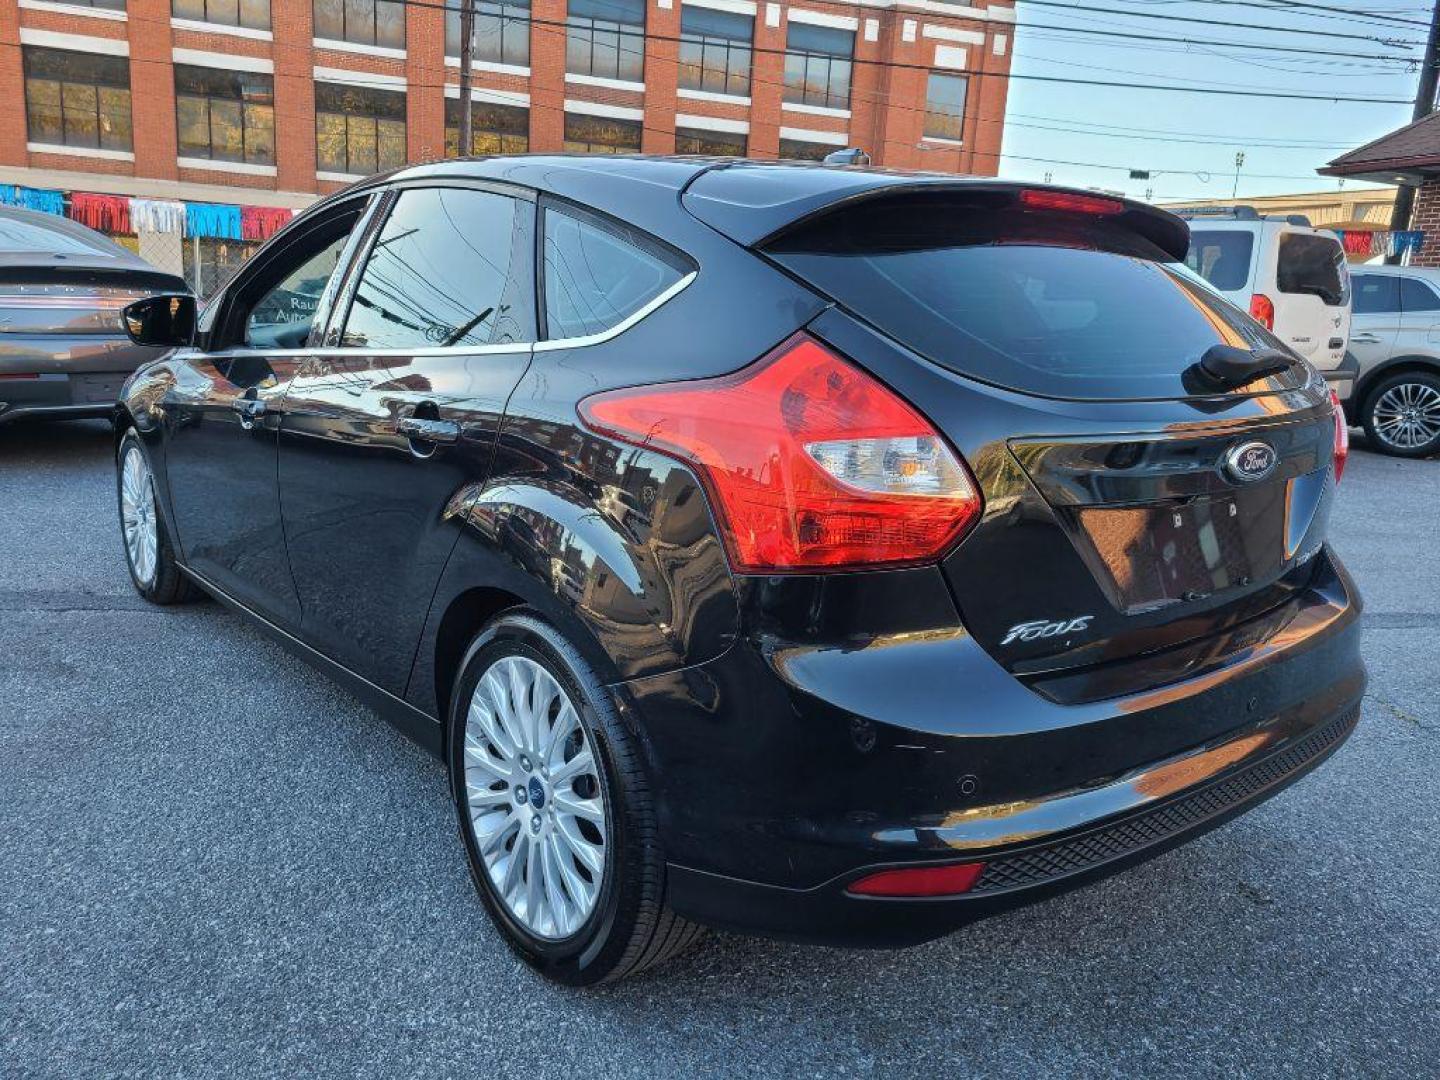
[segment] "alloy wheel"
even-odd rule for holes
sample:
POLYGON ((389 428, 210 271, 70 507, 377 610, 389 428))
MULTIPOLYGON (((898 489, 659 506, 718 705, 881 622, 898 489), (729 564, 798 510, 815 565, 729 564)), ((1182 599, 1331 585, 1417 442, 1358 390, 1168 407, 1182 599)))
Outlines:
POLYGON ((150 469, 139 447, 131 445, 126 449, 121 466, 120 498, 123 535, 130 566, 141 587, 148 587, 153 583, 157 568, 158 536, 153 479, 150 469))
POLYGON ((1376 401, 1372 411, 1373 428, 1376 436, 1383 442, 1397 449, 1416 450, 1440 437, 1440 391, 1423 382, 1401 382, 1387 389, 1376 401))
POLYGON ((492 886, 512 916, 534 936, 549 940, 565 939, 580 930, 596 906, 605 872, 608 820, 604 788, 591 739, 566 691, 545 667, 527 656, 515 655, 499 658, 480 676, 467 710, 464 746, 465 788, 475 841, 492 886))

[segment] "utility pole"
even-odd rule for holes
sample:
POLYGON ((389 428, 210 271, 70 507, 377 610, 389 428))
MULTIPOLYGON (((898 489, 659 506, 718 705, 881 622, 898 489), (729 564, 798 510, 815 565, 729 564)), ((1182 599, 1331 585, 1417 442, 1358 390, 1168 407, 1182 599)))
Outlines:
MULTIPOLYGON (((1242 150, 1235 154, 1234 162, 1235 166, 1235 172, 1234 183, 1232 189, 1232 200, 1238 196, 1238 184, 1241 168, 1245 160, 1245 154, 1242 150)), ((1440 0, 1436 1, 1440 4, 1440 0)))
POLYGON ((459 127, 458 140, 458 152, 462 157, 473 153, 472 84, 474 11, 473 0, 461 0, 460 15, 459 127))
MULTIPOLYGON (((1437 78, 1440 74, 1440 15, 1440 0, 1436 0, 1419 78, 1412 116, 1412 123, 1421 119, 1434 111, 1436 103, 1437 78)), ((1397 189, 1390 225, 1391 232, 1408 230, 1412 215, 1415 193, 1415 187, 1401 183, 1397 189)), ((1387 264, 1399 264, 1401 256, 1397 254, 1386 257, 1387 264)))

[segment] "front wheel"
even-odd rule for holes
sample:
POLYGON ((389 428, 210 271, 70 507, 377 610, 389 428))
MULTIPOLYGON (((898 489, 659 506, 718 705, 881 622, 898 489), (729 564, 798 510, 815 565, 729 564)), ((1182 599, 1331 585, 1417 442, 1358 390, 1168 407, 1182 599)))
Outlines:
POLYGON ((128 569, 134 587, 146 600, 159 605, 174 604, 192 598, 193 589, 176 562, 173 545, 164 521, 158 510, 154 478, 144 447, 134 429, 126 431, 117 448, 117 491, 120 522, 128 569))
POLYGON ((491 916, 512 948, 546 977, 570 985, 591 985, 632 975, 676 955, 700 938, 701 929, 670 912, 663 903, 664 869, 651 794, 635 743, 620 721, 601 682, 585 660, 553 626, 528 613, 509 613, 496 620, 473 642, 460 671, 452 699, 447 756, 458 818, 474 881, 491 916))
POLYGON ((1425 370, 1400 373, 1382 381, 1368 396, 1362 415, 1363 425, 1372 445, 1382 452, 1396 456, 1421 457, 1440 451, 1440 376, 1425 370))

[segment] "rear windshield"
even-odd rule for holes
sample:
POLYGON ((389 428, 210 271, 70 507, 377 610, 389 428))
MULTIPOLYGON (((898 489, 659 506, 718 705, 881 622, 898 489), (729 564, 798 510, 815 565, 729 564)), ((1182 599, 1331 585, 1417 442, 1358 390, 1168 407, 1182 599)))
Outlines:
POLYGON ((1221 343, 1248 349, 1283 347, 1245 314, 1192 277, 1183 266, 1138 254, 1050 244, 992 242, 983 244, 876 251, 771 250, 772 258, 859 316, 941 366, 993 384, 1044 396, 1081 399, 1148 399, 1186 397, 1202 393, 1185 374, 1211 346, 1221 343))
POLYGON ((1280 236, 1277 269, 1277 288, 1281 293, 1316 295, 1328 306, 1341 306, 1349 301, 1349 276, 1343 249, 1335 239, 1315 234, 1285 233, 1280 236))
POLYGON ((1249 281, 1254 241, 1253 233, 1245 231, 1219 230, 1192 230, 1189 250, 1185 262, 1188 267, 1222 291, 1237 291, 1243 289, 1249 281))

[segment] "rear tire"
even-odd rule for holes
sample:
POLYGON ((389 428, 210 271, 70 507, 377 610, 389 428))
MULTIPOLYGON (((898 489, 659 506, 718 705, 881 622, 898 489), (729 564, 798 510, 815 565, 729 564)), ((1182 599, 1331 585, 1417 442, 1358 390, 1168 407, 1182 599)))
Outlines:
POLYGON ((659 842, 655 808, 636 742, 622 724, 600 679, 576 649, 551 625, 524 609, 502 614, 477 636, 462 663, 451 700, 446 754, 459 826, 476 889, 508 944, 541 975, 565 985, 586 986, 632 976, 677 955, 699 941, 704 929, 675 915, 664 904, 665 865, 659 842))
POLYGON ((194 587, 179 568, 166 523, 159 509, 153 474, 145 447, 133 428, 126 430, 116 451, 117 491, 122 540, 132 584, 140 595, 151 603, 166 606, 187 601, 195 597, 194 587))
POLYGON ((1440 451, 1440 375, 1426 371, 1406 371, 1384 379, 1368 394, 1362 412, 1362 422, 1372 447, 1383 453, 1405 457, 1423 457, 1440 451))

